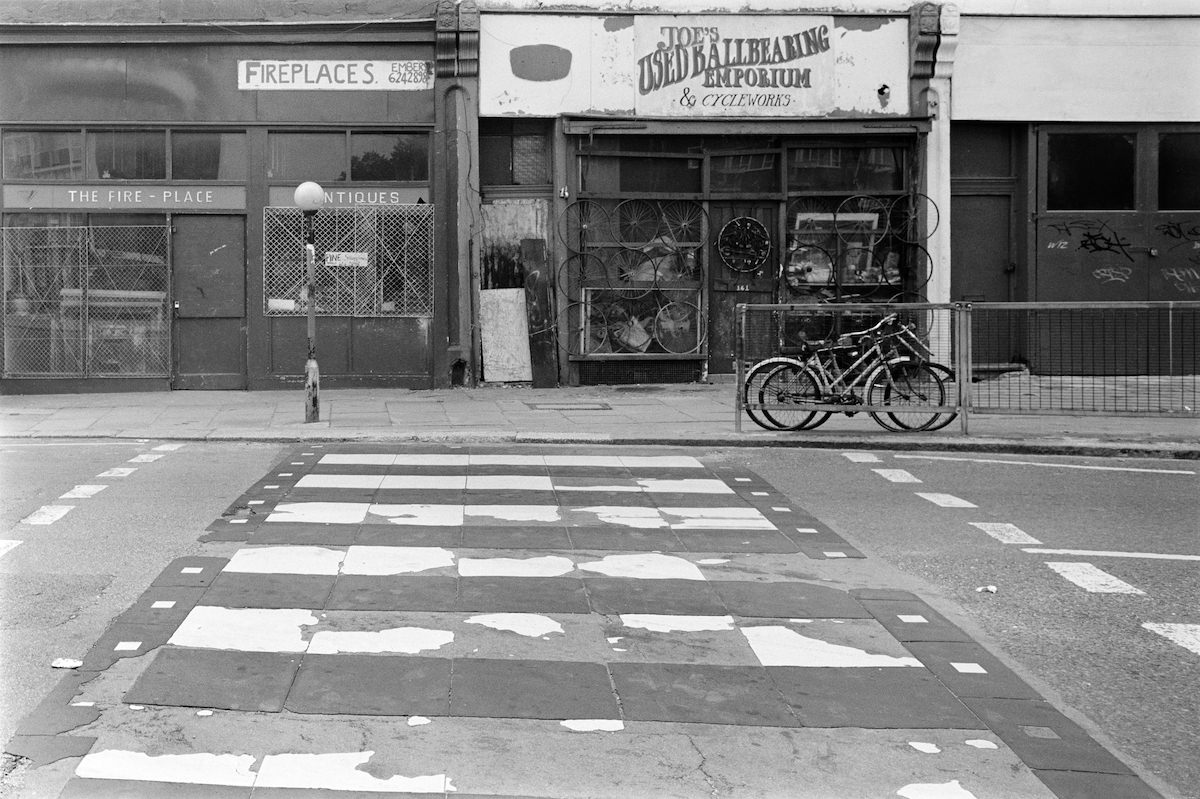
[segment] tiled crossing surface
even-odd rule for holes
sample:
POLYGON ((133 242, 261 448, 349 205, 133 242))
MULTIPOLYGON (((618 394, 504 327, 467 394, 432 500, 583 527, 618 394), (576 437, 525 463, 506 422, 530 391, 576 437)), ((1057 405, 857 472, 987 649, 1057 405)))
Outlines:
POLYGON ((903 796, 917 799, 1157 795, 970 637, 913 594, 883 589, 844 590, 777 570, 730 570, 731 559, 762 554, 830 565, 864 555, 753 473, 678 454, 571 454, 555 451, 341 445, 300 447, 213 522, 205 539, 228 556, 183 558, 171 564, 20 731, 18 746, 66 749, 84 755, 62 796, 350 796, 398 793, 438 796, 903 796), (56 734, 93 719, 92 738, 56 734))

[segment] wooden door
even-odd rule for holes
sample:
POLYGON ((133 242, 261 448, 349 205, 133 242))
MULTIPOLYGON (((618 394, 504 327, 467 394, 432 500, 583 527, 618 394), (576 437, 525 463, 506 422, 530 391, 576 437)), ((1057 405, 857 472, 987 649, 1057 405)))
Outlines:
POLYGON ((246 385, 245 221, 239 216, 184 215, 172 219, 172 268, 174 357, 172 387, 178 389, 243 389, 246 385))

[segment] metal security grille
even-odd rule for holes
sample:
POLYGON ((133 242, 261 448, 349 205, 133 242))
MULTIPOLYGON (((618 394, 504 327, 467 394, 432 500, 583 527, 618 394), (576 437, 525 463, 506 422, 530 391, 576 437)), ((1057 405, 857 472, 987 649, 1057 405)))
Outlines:
MULTIPOLYGON (((316 255, 316 311, 318 315, 368 317, 405 316, 432 317, 434 297, 433 260, 434 205, 427 204, 378 207, 362 206, 322 210, 315 215, 314 232, 316 255)), ((307 313, 306 296, 307 276, 302 212, 296 208, 265 207, 264 211, 264 313, 274 316, 301 315, 307 313)))
POLYGON ((168 230, 163 226, 65 226, 61 227, 11 227, 3 229, 4 343, 4 376, 14 378, 59 377, 167 377, 170 361, 168 230))

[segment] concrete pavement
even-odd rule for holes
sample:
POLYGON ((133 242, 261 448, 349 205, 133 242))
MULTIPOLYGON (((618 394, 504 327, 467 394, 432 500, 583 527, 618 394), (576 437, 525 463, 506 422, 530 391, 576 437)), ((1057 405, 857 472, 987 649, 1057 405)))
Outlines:
POLYGON ((0 437, 99 437, 213 440, 341 441, 362 440, 445 442, 594 443, 749 446, 869 447, 879 449, 930 449, 1031 453, 1200 458, 1200 420, 1195 417, 1159 417, 971 414, 965 434, 959 420, 934 433, 895 433, 884 431, 866 415, 836 415, 818 430, 799 432, 765 432, 743 416, 740 432, 735 423, 736 389, 731 381, 705 384, 602 386, 545 389, 500 385, 442 390, 342 389, 322 391, 320 422, 304 423, 303 389, 252 392, 196 391, 51 395, 12 395, 0 397, 0 437))

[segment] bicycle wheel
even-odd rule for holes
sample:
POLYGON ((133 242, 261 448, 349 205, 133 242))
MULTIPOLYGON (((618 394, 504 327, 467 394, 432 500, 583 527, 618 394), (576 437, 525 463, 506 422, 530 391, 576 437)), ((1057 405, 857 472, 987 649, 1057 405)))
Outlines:
POLYGON ((940 222, 940 213, 936 204, 931 198, 921 192, 914 195, 897 197, 892 203, 891 214, 895 235, 902 241, 908 243, 919 243, 928 239, 937 228, 940 222), (920 225, 922 212, 925 214, 925 225, 923 229, 920 225))
POLYGON ((707 229, 707 216, 702 205, 696 201, 678 200, 663 203, 661 209, 661 226, 663 235, 677 249, 700 246, 704 243, 707 229))
POLYGON ((609 339, 609 325, 604 306, 594 302, 577 302, 569 305, 566 312, 568 331, 566 338, 568 352, 572 355, 583 355, 612 352, 612 348, 609 339))
MULTIPOLYGON (((945 388, 948 404, 956 404, 958 399, 958 389, 954 371, 940 363, 926 361, 925 366, 937 373, 945 388)), ((930 424, 922 429, 926 432, 931 432, 944 428, 958 416, 958 411, 939 414, 930 424)))
POLYGON ((582 288, 595 288, 606 289, 610 287, 609 275, 604 261, 595 255, 588 253, 576 253, 563 260, 559 270, 559 287, 571 298, 580 298, 582 288))
POLYGON ((668 353, 683 354, 697 351, 701 345, 700 324, 700 312, 698 306, 690 302, 672 301, 660 307, 653 322, 653 335, 656 342, 668 353))
POLYGON ((656 203, 641 199, 629 199, 618 204, 613 215, 613 226, 617 240, 624 247, 636 249, 646 246, 657 237, 660 226, 660 212, 656 203))
POLYGON ((616 277, 611 284, 612 288, 620 290, 622 297, 629 299, 638 299, 651 293, 657 285, 657 262, 639 251, 622 249, 613 251, 609 257, 607 273, 616 277))
POLYGON ((937 373, 926 364, 908 360, 900 360, 880 366, 871 377, 866 390, 866 403, 873 406, 889 406, 886 412, 870 411, 870 417, 887 430, 920 431, 936 423, 942 414, 928 408, 945 405, 946 395, 944 384, 937 373), (909 407, 907 411, 891 410, 892 407, 909 407))
POLYGON ((881 199, 865 195, 858 195, 848 198, 839 204, 835 212, 834 224, 838 239, 844 243, 854 246, 870 246, 876 243, 887 234, 890 223, 889 215, 890 209, 889 203, 881 199))
POLYGON ((765 379, 781 366, 791 366, 795 368, 800 368, 800 363, 786 358, 770 358, 753 364, 747 372, 744 379, 743 394, 743 407, 750 419, 758 426, 768 430, 776 431, 781 429, 763 415, 761 410, 762 400, 760 395, 765 379))
POLYGON ((832 414, 814 410, 811 406, 821 402, 823 398, 819 385, 812 373, 801 367, 785 364, 771 372, 764 380, 759 393, 761 411, 765 418, 781 430, 803 430, 816 428, 827 420, 832 414))
POLYGON ((580 253, 607 240, 609 236, 609 217, 602 205, 592 200, 577 200, 566 207, 556 221, 556 229, 559 239, 571 252, 580 253))

